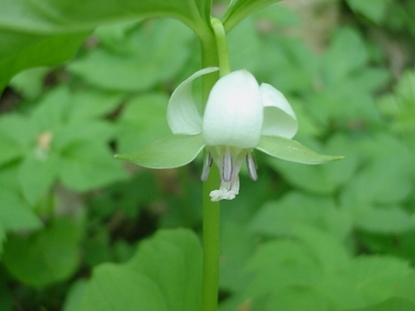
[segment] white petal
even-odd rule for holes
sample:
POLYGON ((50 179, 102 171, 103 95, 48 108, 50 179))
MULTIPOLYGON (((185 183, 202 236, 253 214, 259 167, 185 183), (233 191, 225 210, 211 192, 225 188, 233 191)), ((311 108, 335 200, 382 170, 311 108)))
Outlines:
POLYGON ((282 93, 270 85, 265 83, 260 85, 260 90, 264 107, 264 119, 262 131, 262 135, 275 136, 279 136, 291 139, 296 133, 298 129, 298 123, 294 111, 282 93))
POLYGON ((192 84, 195 79, 203 75, 220 70, 216 67, 208 67, 198 71, 181 83, 174 91, 170 97, 167 109, 167 120, 173 134, 187 134, 191 135, 200 133, 202 129, 202 119, 198 111, 192 95, 192 84))
POLYGON ((241 148, 254 148, 259 141, 261 133, 263 117, 263 109, 261 97, 258 84, 253 75, 245 70, 240 70, 231 73, 219 79, 212 89, 208 99, 203 119, 203 134, 207 145, 214 146, 223 145, 241 148))

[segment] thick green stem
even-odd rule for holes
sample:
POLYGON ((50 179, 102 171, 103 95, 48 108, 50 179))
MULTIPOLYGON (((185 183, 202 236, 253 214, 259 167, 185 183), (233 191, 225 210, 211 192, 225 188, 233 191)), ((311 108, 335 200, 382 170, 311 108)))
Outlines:
MULTIPOLYGON (((217 311, 218 299, 219 262, 220 250, 220 206, 219 202, 212 202, 208 194, 216 187, 220 177, 217 169, 212 167, 209 179, 203 183, 203 270, 202 293, 202 311, 217 311)), ((216 47, 216 42, 212 32, 212 36, 201 41, 202 57, 202 67, 217 66, 219 65, 216 47)), ((206 103, 211 89, 219 77, 216 73, 203 76, 202 85, 202 96, 203 103, 206 103)))
MULTIPOLYGON (((212 202, 209 195, 211 191, 217 188, 220 182, 220 176, 217 167, 212 167, 208 180, 204 182, 203 189, 203 270, 202 293, 202 311, 217 311, 218 305, 219 262, 220 254, 220 202, 212 202)), ((226 37, 226 33, 220 20, 212 18, 211 23, 213 32, 208 36, 201 38, 202 64, 203 68, 214 66, 221 68, 219 73, 221 77, 230 72, 230 66, 228 56, 226 37)), ((202 96, 203 103, 206 103, 210 92, 219 77, 217 72, 203 76, 202 85, 202 96)))
POLYGON ((220 206, 219 202, 211 202, 209 195, 210 191, 214 189, 218 182, 219 178, 218 170, 212 170, 210 178, 205 183, 203 189, 203 272, 202 295, 202 311, 217 311, 218 301, 219 264, 220 250, 220 206))

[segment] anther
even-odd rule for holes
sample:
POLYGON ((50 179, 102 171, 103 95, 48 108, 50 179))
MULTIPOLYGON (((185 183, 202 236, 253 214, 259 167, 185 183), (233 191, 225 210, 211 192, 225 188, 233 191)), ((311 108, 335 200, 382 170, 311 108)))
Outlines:
POLYGON ((205 156, 202 173, 201 177, 201 181, 206 181, 209 175, 211 164, 212 166, 212 158, 210 153, 206 153, 208 154, 205 156))
POLYGON ((231 155, 228 151, 224 156, 223 158, 222 175, 222 180, 226 182, 230 182, 232 177, 233 169, 233 160, 231 155))
POLYGON ((257 170, 257 166, 254 158, 251 152, 246 155, 246 162, 248 174, 250 178, 254 181, 255 181, 258 179, 257 170))

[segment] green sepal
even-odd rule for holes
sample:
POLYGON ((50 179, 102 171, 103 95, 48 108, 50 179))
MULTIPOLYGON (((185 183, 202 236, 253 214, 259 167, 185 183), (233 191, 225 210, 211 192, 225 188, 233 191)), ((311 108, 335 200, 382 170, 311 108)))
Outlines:
POLYGON ((161 169, 174 168, 186 165, 195 159, 204 146, 204 143, 202 134, 192 135, 173 134, 171 135, 156 141, 134 153, 128 154, 116 154, 114 157, 118 159, 126 160, 148 168, 161 169))
POLYGON ((319 154, 304 146, 297 141, 281 137, 273 136, 261 136, 260 142, 256 148, 257 149, 267 154, 277 158, 293 162, 296 162, 304 164, 320 164, 332 161, 339 160, 343 158, 342 156, 337 156, 323 155, 319 154))

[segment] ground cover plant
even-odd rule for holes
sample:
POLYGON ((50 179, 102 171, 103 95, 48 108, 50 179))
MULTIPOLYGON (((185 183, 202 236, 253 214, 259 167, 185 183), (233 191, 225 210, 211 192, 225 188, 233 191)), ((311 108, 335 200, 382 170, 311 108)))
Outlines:
POLYGON ((145 310, 152 311, 387 311, 415 311, 415 164, 415 3, 411 0, 342 0, 276 1, 272 0, 82 1, 51 1, 5 0, 0 3, 0 235, 0 311, 38 310, 91 311, 145 310))

